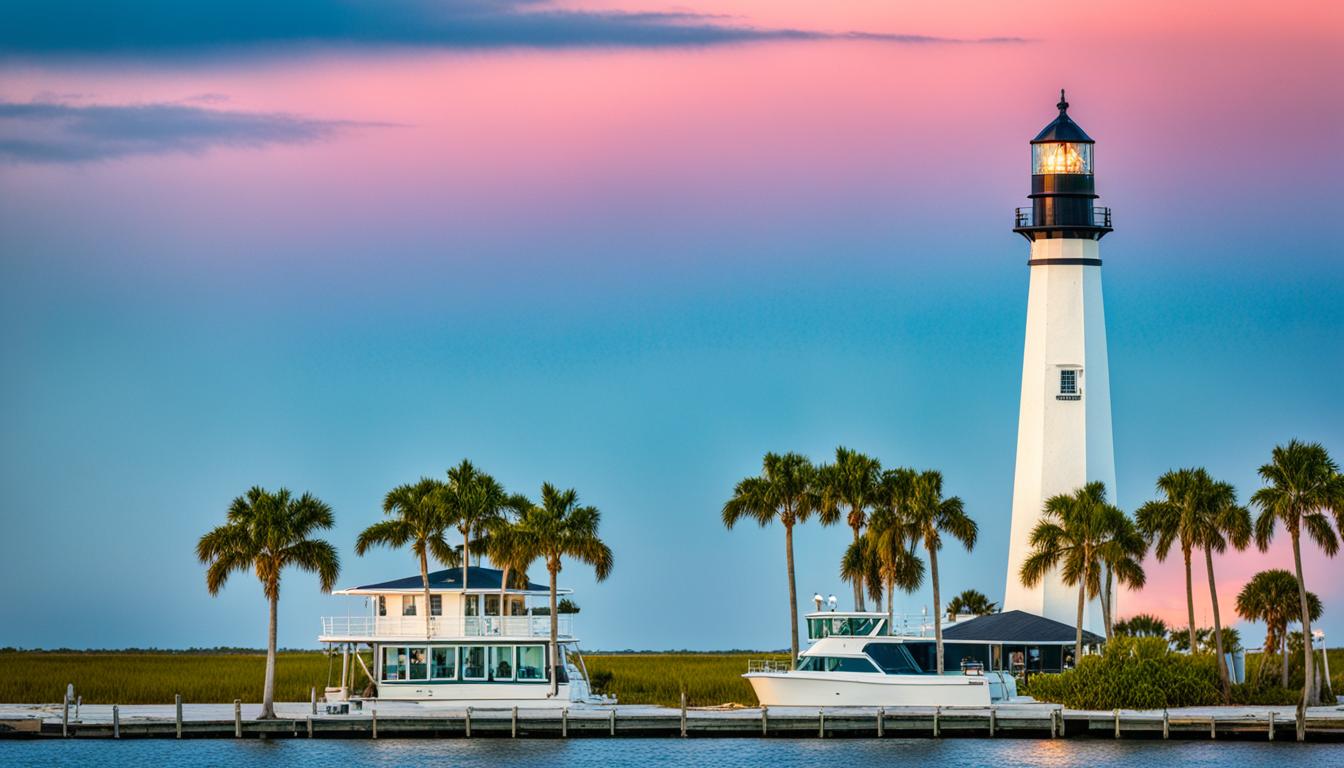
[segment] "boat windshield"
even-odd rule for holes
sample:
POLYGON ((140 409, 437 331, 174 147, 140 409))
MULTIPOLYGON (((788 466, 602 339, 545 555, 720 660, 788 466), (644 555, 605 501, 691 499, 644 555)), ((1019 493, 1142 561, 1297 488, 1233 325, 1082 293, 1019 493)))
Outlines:
POLYGON ((855 672, 873 673, 877 671, 868 659, 853 657, 804 656, 800 661, 797 668, 800 671, 855 672))
POLYGON ((868 643, 863 650, 886 674, 922 674, 923 670, 917 664, 907 648, 902 643, 868 643))
POLYGON ((880 617, 858 616, 838 616, 834 617, 808 617, 808 632, 810 640, 816 640, 831 636, 865 636, 883 633, 879 629, 885 630, 886 619, 880 617))

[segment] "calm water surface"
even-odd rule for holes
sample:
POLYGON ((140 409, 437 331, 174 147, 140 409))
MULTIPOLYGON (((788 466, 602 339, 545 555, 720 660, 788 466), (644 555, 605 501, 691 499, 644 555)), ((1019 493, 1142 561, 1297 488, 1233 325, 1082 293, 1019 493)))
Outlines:
POLYGON ((904 740, 766 741, 751 739, 678 740, 667 739, 422 741, 418 740, 345 741, 314 740, 246 741, 221 740, 176 741, 57 741, 0 743, 0 766, 154 766, 158 768, 200 766, 303 766, 375 768, 395 766, 568 766, 768 766, 772 768, 818 768, 822 766, 1088 766, 1207 766, 1211 768, 1250 768, 1298 766, 1321 768, 1344 765, 1344 745, 1329 744, 1202 742, 1149 742, 998 740, 904 740))

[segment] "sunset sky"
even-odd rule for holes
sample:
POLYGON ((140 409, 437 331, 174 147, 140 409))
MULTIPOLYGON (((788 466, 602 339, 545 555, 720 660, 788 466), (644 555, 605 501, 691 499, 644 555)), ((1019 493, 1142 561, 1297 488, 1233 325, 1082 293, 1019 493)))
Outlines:
MULTIPOLYGON (((1027 291, 1026 242, 1011 231, 1013 207, 1027 204, 1029 141, 1054 115, 1060 87, 1067 88, 1071 114, 1096 140, 1097 187, 1116 224, 1102 246, 1119 502, 1129 511, 1153 497, 1154 478, 1172 467, 1203 465, 1249 498, 1273 446, 1294 437, 1321 442, 1344 461, 1344 78, 1344 9, 1325 2, 921 3, 758 1, 300 0, 296 2, 0 0, 0 484, 4 489, 0 574, 11 588, 0 647, 262 646, 267 615, 255 578, 243 573, 211 599, 192 546, 249 485, 312 491, 335 507, 344 586, 409 575, 418 568, 407 550, 353 555, 355 534, 379 518, 385 491, 469 458, 514 490, 535 495, 543 480, 570 488, 601 510, 616 569, 603 585, 579 564, 562 572, 583 610, 577 628, 585 648, 775 648, 788 646, 782 529, 723 529, 718 515, 736 480, 759 471, 764 451, 800 451, 821 462, 844 444, 896 465, 937 468, 982 528, 975 552, 944 551, 942 594, 973 588, 1002 599, 1027 291)), ((320 616, 365 610, 357 599, 321 596, 312 575, 286 573, 280 615, 281 645, 314 647, 320 616)), ((800 595, 847 592, 835 573, 849 530, 806 524, 797 535, 800 595)), ((1185 612, 1180 562, 1149 563, 1150 586, 1122 599, 1120 614, 1151 611, 1179 624, 1185 612)), ((1293 566, 1285 535, 1268 551, 1223 555, 1216 563, 1223 617, 1257 569, 1293 566)), ((1307 585, 1325 600, 1330 646, 1344 645, 1344 564, 1307 547, 1307 585)), ((1211 623, 1206 574, 1195 566, 1199 619, 1211 623)), ((898 610, 919 612, 929 589, 898 599, 898 610)), ((1243 624, 1245 644, 1258 647, 1264 630, 1243 624)))

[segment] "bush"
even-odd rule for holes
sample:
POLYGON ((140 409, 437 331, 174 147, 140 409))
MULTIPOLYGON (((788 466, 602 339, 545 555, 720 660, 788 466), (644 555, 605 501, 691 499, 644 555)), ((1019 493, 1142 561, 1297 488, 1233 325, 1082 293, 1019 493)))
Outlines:
POLYGON ((1057 674, 1032 675, 1023 691, 1039 700, 1057 703, 1076 709, 1110 710, 1115 708, 1150 709, 1218 704, 1220 700, 1216 662, 1212 654, 1188 655, 1172 652, 1163 638, 1116 637, 1107 643, 1102 656, 1084 656, 1076 669, 1057 674))

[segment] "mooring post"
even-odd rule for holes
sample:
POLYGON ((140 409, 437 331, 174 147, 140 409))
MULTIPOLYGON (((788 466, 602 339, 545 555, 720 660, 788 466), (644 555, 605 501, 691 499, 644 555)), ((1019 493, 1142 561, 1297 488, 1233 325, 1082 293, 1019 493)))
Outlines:
POLYGON ((1119 708, 1114 708, 1114 739, 1121 739, 1121 729, 1120 712, 1119 708))
POLYGON ((989 717, 989 737, 992 738, 995 736, 996 726, 996 709, 991 706, 989 717))
POLYGON ((1057 737, 1057 725, 1056 721, 1059 710, 1053 708, 1050 712, 1050 737, 1053 739, 1057 737))
POLYGON ((941 707, 936 705, 933 722, 933 734, 934 738, 940 738, 940 721, 941 707))
POLYGON ((1169 711, 1164 707, 1162 718, 1162 739, 1169 739, 1170 732, 1169 729, 1169 711))
POLYGON ((1296 712, 1296 740, 1300 742, 1305 741, 1305 702, 1299 702, 1296 712))
POLYGON ((1210 736, 1211 740, 1216 740, 1216 716, 1211 715, 1210 720, 1210 736))
POLYGON ((68 737, 70 697, 68 690, 63 699, 62 724, 62 737, 68 737))
MULTIPOLYGON (((378 738, 377 719, 377 714, 376 707, 371 709, 371 738, 376 740, 378 738)), ((469 726, 468 728, 468 736, 469 734, 469 726)))
POLYGON ((114 739, 120 739, 119 705, 114 704, 112 708, 113 736, 114 739))
POLYGON ((768 736, 768 706, 763 706, 761 712, 761 733, 763 737, 768 736))
POLYGON ((1275 735, 1275 718, 1276 714, 1272 709, 1268 715, 1268 740, 1273 742, 1275 735))
POLYGON ((182 700, 181 694, 175 694, 175 736, 178 740, 182 738, 182 723, 183 719, 182 700))
POLYGON ((511 738, 517 738, 518 720, 518 706, 512 706, 511 731, 511 738))
POLYGON ((561 725, 561 734, 562 738, 567 738, 568 707, 564 707, 562 710, 561 725))
POLYGON ((309 739, 313 738, 313 720, 312 716, 307 718, 306 728, 307 732, 307 736, 309 739))
POLYGON ((316 690, 315 686, 310 688, 311 714, 317 714, 317 697, 316 690))
POLYGON ((472 707, 468 706, 465 713, 465 735, 467 738, 471 738, 471 723, 472 707))
POLYGON ((609 713, 609 735, 614 736, 616 735, 616 710, 614 706, 609 713))
POLYGON ((877 718, 877 734, 878 738, 882 738, 884 735, 884 728, 885 712, 884 707, 879 707, 877 718))
POLYGON ((819 727, 818 738, 825 739, 825 718, 823 709, 819 708, 818 713, 819 727))
POLYGON ((241 699, 235 699, 234 702, 235 738, 242 738, 241 699))
POLYGON ((687 735, 687 703, 685 690, 680 693, 680 736, 684 739, 687 735))

